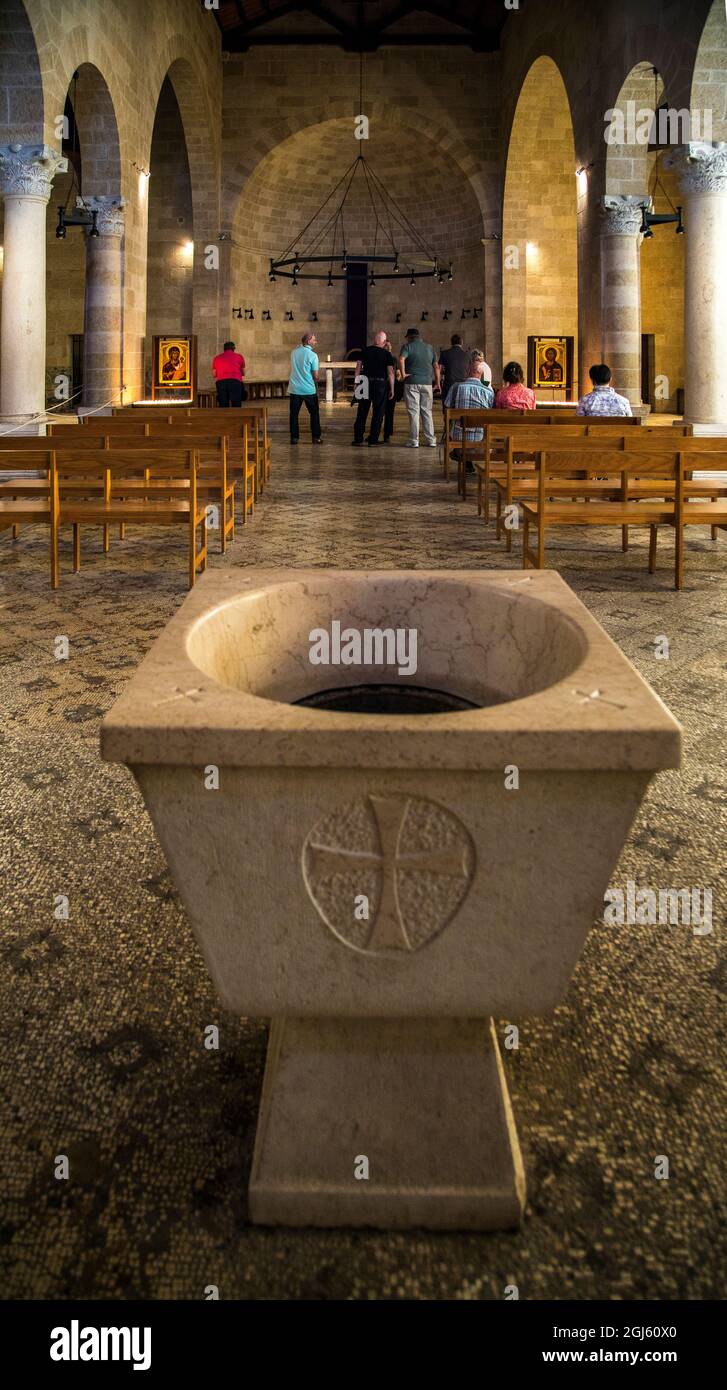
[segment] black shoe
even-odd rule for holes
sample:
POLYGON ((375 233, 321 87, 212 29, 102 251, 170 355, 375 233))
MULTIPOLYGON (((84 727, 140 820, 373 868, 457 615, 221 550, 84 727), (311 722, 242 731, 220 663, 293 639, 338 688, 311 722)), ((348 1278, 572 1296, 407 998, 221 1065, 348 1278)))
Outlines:
POLYGON ((362 440, 353 440, 351 443, 352 447, 363 447, 364 441, 362 440))
POLYGON ((368 439, 367 443, 369 447, 378 447, 379 443, 379 441, 378 440, 374 440, 368 439))
POLYGON ((299 441, 297 440, 299 439, 291 439, 290 442, 291 445, 297 445, 299 441))
POLYGON ((322 443, 323 441, 322 436, 320 437, 312 439, 312 443, 318 445, 322 443))

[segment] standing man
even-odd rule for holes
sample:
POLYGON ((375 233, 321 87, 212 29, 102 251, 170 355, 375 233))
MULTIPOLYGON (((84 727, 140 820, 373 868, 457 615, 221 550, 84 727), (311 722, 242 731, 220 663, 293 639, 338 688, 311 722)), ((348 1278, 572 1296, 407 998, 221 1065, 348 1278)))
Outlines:
POLYGON ((363 394, 359 401, 354 426, 353 446, 362 446, 369 407, 373 407, 369 436, 367 442, 370 447, 378 444, 380 431, 386 408, 387 400, 393 401, 395 384, 395 358, 386 348, 386 333, 376 332, 373 345, 366 347, 356 365, 357 386, 362 386, 363 394))
POLYGON ((421 415, 426 446, 437 447, 432 414, 433 400, 432 376, 434 376, 436 391, 440 391, 440 371, 434 347, 420 340, 418 328, 409 328, 400 358, 400 367, 404 380, 404 398, 409 418, 410 436, 406 446, 412 448, 419 447, 419 419, 421 415))
POLYGON ((453 385, 466 379, 468 367, 468 353, 462 345, 461 335, 453 334, 451 338, 451 345, 448 349, 444 349, 440 352, 439 363, 442 374, 442 401, 443 411, 446 396, 453 385))
POLYGON ((314 349, 317 342, 315 333, 307 333, 302 336, 301 345, 292 351, 290 375, 288 386, 290 421, 290 443, 297 445, 299 438, 299 415, 301 407, 305 405, 310 417, 312 441, 315 445, 322 441, 317 384, 318 379, 319 359, 314 349))
POLYGON ((216 385, 217 403, 219 407, 240 407, 247 394, 243 384, 246 364, 243 355, 235 351, 235 342, 229 341, 224 344, 223 352, 216 355, 212 362, 212 369, 216 385))

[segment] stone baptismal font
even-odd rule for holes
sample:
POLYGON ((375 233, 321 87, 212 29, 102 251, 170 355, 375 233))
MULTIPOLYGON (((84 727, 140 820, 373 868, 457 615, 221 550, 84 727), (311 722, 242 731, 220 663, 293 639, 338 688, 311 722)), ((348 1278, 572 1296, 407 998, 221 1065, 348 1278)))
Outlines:
POLYGON ((562 1000, 647 785, 655 771, 680 765, 680 728, 667 709, 556 572, 362 572, 240 569, 208 573, 190 592, 103 723, 102 755, 133 770, 223 1007, 238 1014, 272 1019, 249 1196, 251 1219, 270 1224, 491 1229, 517 1226, 524 1210, 525 1179, 495 1026, 550 1010, 562 1000))

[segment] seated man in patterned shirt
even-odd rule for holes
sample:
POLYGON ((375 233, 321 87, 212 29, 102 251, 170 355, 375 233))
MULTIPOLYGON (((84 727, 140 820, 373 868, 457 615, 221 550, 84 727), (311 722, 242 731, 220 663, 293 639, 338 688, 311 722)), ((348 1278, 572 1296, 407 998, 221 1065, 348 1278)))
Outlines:
MULTIPOLYGON (((453 384, 450 388, 444 402, 445 407, 491 409, 494 404, 494 392, 488 379, 483 381, 483 376, 489 378, 490 373, 482 352, 475 348, 469 354, 466 379, 453 384)), ((480 427, 466 428, 466 441, 479 442, 484 438, 484 430, 480 427)), ((451 440, 462 440, 462 429, 460 423, 454 422, 451 428, 451 440)))
POLYGON ((618 394, 610 384, 612 375, 610 368, 604 363, 591 365, 589 374, 594 390, 580 398, 576 413, 580 416, 602 415, 607 416, 632 416, 632 410, 628 399, 618 394))

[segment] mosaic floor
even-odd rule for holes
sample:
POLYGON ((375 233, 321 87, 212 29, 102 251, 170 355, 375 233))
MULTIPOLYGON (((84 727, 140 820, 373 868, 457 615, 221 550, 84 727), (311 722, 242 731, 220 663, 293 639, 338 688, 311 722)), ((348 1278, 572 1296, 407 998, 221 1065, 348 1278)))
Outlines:
MULTIPOLYGON (((266 1042, 266 1023, 222 1016, 136 787, 126 770, 98 760, 98 722, 186 592, 184 541, 162 532, 154 543, 132 529, 104 558, 96 535, 88 534, 80 575, 71 574, 70 543, 64 541, 61 589, 48 588, 47 536, 38 529, 0 537, 2 845, 0 1016, 0 1297, 204 1298, 210 1284, 226 1299, 501 1299, 510 1283, 527 1299, 699 1299, 721 1296, 724 1221, 721 1137, 725 968, 718 946, 725 899, 725 659, 727 655, 727 548, 689 533, 686 591, 673 592, 672 539, 663 536, 658 574, 647 575, 645 534, 624 555, 608 532, 557 532, 547 556, 682 721, 686 732, 686 767, 657 777, 628 840, 614 882, 713 888, 715 930, 698 937, 687 927, 594 927, 564 1004, 550 1017, 521 1024, 519 1050, 504 1054, 530 1189, 523 1231, 497 1235, 270 1230, 249 1225, 245 1198, 266 1042), (219 1052, 205 1051, 202 1036, 211 1022, 222 1029, 219 1052), (57 1154, 70 1158, 70 1180, 53 1175, 57 1154), (669 1156, 669 1180, 654 1178, 655 1157, 669 1156), (670 660, 656 660, 655 637, 669 637, 670 660), (69 898, 68 920, 53 916, 59 894, 69 898), (69 638, 69 660, 55 659, 58 636, 69 638)), ((288 447, 282 419, 273 441, 274 475, 253 521, 216 565, 504 568, 520 564, 517 542, 512 560, 440 475, 434 450, 349 448, 350 416, 338 406, 328 411, 324 447, 288 447)))

